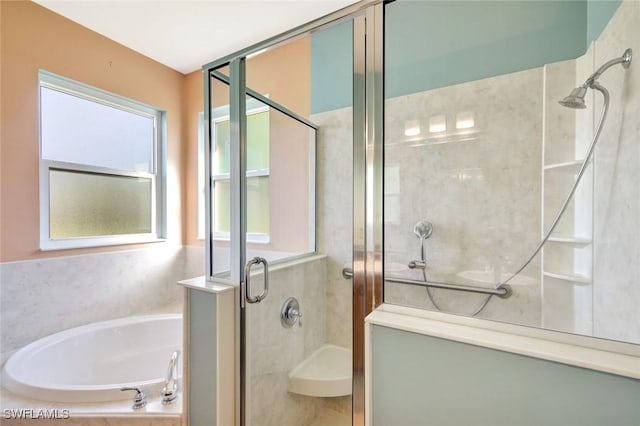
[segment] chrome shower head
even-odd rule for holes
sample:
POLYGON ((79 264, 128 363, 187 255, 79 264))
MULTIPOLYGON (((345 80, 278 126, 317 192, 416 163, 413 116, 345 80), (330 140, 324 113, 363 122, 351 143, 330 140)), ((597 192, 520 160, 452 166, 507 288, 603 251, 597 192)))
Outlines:
POLYGON ((432 235, 433 231, 433 226, 431 222, 425 221, 418 221, 414 226, 413 231, 416 236, 422 240, 428 239, 432 235))
POLYGON ((586 106, 584 99, 588 88, 594 88, 594 85, 598 85, 597 80, 607 69, 614 65, 621 64, 624 69, 629 68, 632 58, 632 51, 630 48, 625 50, 622 56, 609 61, 604 64, 589 77, 582 86, 575 88, 568 96, 558 102, 563 106, 575 109, 584 109, 586 106))
POLYGON ((583 86, 573 89, 572 91, 568 96, 563 99, 559 101, 559 104, 566 107, 574 109, 585 109, 586 107, 584 98, 587 92, 587 88, 583 86))

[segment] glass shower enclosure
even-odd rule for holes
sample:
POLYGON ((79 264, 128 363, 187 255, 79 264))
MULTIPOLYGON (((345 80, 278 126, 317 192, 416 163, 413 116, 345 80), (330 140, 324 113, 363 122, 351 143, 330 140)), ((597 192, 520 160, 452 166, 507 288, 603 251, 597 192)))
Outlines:
POLYGON ((352 425, 352 281, 343 279, 342 270, 352 265, 353 205, 353 154, 352 59, 353 27, 350 19, 317 31, 274 44, 265 51, 248 52, 230 60, 223 60, 205 70, 205 164, 208 188, 205 201, 206 245, 209 280, 236 285, 238 337, 237 348, 237 425, 352 425), (337 41, 347 48, 338 64, 326 64, 326 47, 337 41), (318 80, 328 81, 340 78, 345 84, 328 97, 318 80))

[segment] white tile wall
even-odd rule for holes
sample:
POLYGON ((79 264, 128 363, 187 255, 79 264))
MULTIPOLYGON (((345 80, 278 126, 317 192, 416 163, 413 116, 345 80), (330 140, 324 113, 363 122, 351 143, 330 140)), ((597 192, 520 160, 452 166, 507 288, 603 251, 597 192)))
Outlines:
MULTIPOLYGON (((620 66, 609 69, 599 80, 611 93, 610 111, 596 150, 594 201, 595 210, 594 237, 595 248, 594 281, 594 336, 640 343, 640 322, 637 309, 640 305, 640 197, 640 106, 640 62, 637 57, 640 52, 640 2, 630 0, 623 2, 595 44, 595 65, 599 66, 609 60, 621 55, 626 48, 632 48, 635 56, 629 69, 625 70, 620 66)), ((601 105, 599 101, 595 111, 600 111, 601 105)))
POLYGON ((1 321, 2 363, 17 349, 37 339, 62 330, 94 322, 150 312, 165 307, 182 303, 182 291, 174 284, 179 280, 203 274, 201 248, 190 248, 163 244, 157 247, 137 250, 73 256, 4 263, 0 264, 1 290, 1 321))
POLYGON ((352 108, 345 108, 315 115, 310 119, 319 126, 319 141, 317 153, 318 183, 317 192, 317 234, 318 251, 327 255, 327 304, 326 323, 327 342, 349 348, 352 344, 352 326, 351 322, 352 306, 352 291, 351 280, 347 280, 342 277, 342 269, 346 266, 351 266, 352 254, 353 191, 352 186, 353 179, 352 108))
MULTIPOLYGON (((420 257, 419 242, 412 230, 418 219, 433 222, 433 235, 427 241, 428 279, 474 285, 458 274, 464 271, 486 271, 488 279, 497 279, 507 272, 512 272, 528 258, 539 241, 540 227, 540 177, 542 129, 542 68, 530 70, 390 99, 386 100, 385 171, 398 176, 385 182, 385 260, 386 274, 422 280, 422 272, 410 271, 406 266, 409 261, 420 257), (405 136, 406 126, 420 123, 421 135, 405 136), (443 132, 433 132, 436 120, 447 127, 443 132), (473 127, 465 128, 463 121, 473 117, 473 127)), ((537 258, 513 283, 514 295, 508 299, 493 298, 479 317, 538 326, 540 319, 539 262, 537 258)), ((445 311, 469 315, 482 304, 487 296, 432 289, 434 300, 445 311)), ((434 309, 423 287, 386 283, 385 300, 391 303, 434 309)))

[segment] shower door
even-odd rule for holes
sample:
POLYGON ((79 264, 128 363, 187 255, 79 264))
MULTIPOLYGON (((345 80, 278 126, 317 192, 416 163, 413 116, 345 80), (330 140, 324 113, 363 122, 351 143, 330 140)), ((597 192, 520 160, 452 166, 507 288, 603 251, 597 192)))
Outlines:
POLYGON ((247 145, 246 200, 245 264, 240 293, 241 319, 241 376, 242 424, 254 426, 275 424, 292 425, 310 424, 319 406, 318 400, 291 392, 288 376, 304 359, 325 342, 326 279, 326 260, 315 254, 316 247, 315 206, 315 175, 317 128, 311 122, 271 100, 246 95, 246 141, 247 145), (264 117, 256 118, 257 113, 264 117))
POLYGON ((224 279, 237 287, 237 424, 244 426, 276 425, 293 426, 328 424, 351 426, 352 354, 352 281, 343 277, 342 270, 352 266, 353 206, 353 161, 352 54, 349 48, 340 53, 334 48, 337 40, 342 48, 350 47, 353 39, 351 20, 329 28, 270 48, 267 52, 239 58, 210 71, 208 117, 210 195, 207 203, 209 276, 215 280, 224 279), (317 368, 328 374, 320 387, 304 373, 317 368), (340 62, 326 63, 327 55, 337 53, 340 62), (326 371, 322 363, 330 360, 334 371, 326 371), (342 83, 329 91, 326 84, 342 83))
POLYGON ((351 282, 341 276, 343 266, 351 264, 352 238, 352 165, 351 90, 338 87, 328 89, 324 81, 333 81, 337 72, 349 83, 352 79, 350 51, 341 60, 337 68, 325 66, 325 56, 337 38, 351 44, 351 24, 347 23, 287 41, 247 58, 244 62, 246 134, 246 232, 244 238, 247 268, 243 281, 244 293, 241 297, 241 424, 248 426, 310 426, 320 424, 351 425, 351 282), (260 128, 251 124, 252 111, 264 111, 266 123, 260 128), (269 169, 269 178, 251 183, 251 171, 269 169), (264 151, 254 148, 261 132, 268 135, 268 149, 264 151), (324 386, 309 377, 309 372, 319 368, 324 386), (257 197, 258 185, 268 185, 268 197, 257 197), (328 360, 333 361, 337 372, 329 372, 322 364, 328 360), (260 242, 255 239, 254 229, 269 237, 260 242), (258 218, 263 228, 251 228, 258 218))

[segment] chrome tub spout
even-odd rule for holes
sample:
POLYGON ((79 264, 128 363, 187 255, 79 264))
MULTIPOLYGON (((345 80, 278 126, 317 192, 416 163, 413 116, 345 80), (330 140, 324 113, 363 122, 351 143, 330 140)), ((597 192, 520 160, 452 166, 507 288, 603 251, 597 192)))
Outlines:
POLYGON ((171 404, 177 397, 178 386, 177 381, 178 377, 178 373, 177 369, 178 365, 177 363, 180 352, 176 350, 171 355, 164 384, 161 392, 162 396, 162 404, 165 405, 171 404))

